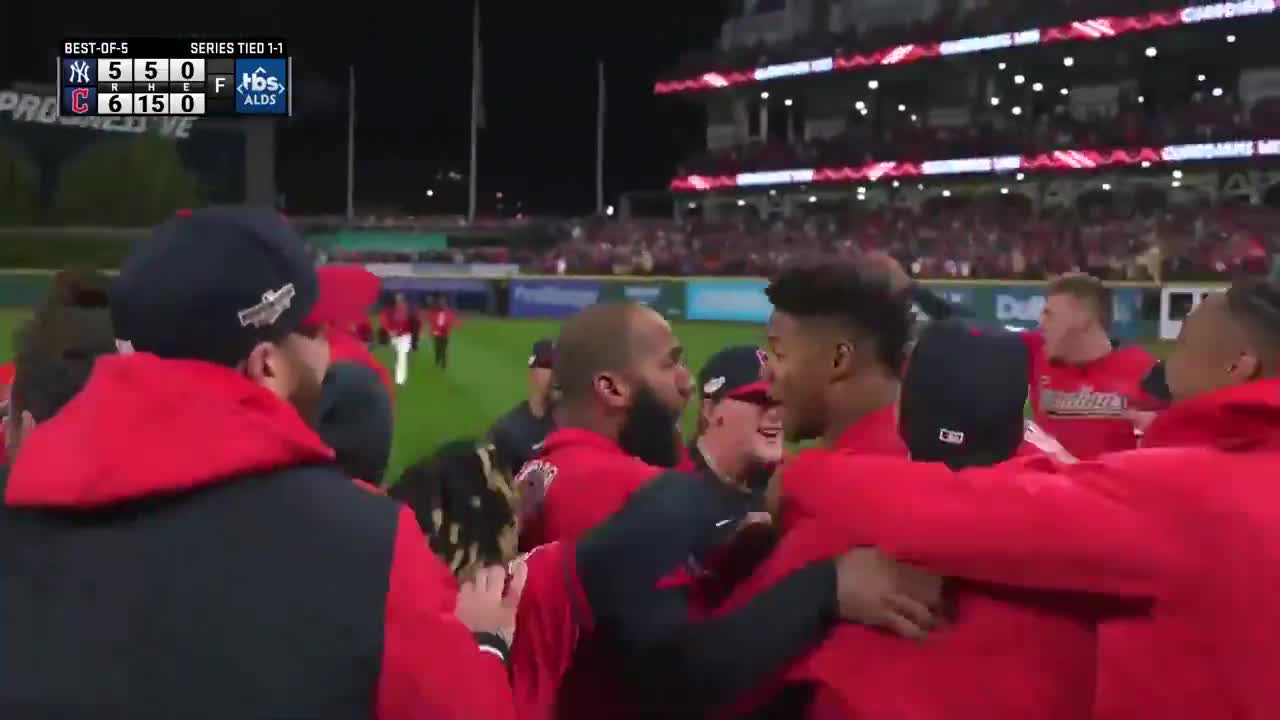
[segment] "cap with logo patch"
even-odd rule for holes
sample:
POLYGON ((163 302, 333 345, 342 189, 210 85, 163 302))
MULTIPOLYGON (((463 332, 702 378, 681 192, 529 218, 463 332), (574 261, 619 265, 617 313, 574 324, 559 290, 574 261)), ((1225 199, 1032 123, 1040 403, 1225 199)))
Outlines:
POLYGON ((703 399, 720 400, 727 397, 752 402, 765 402, 768 398, 767 384, 763 379, 763 372, 767 358, 763 350, 755 346, 733 346, 717 352, 706 362, 698 376, 699 391, 703 399))
POLYGON ((147 352, 166 358, 201 360, 231 366, 245 359, 256 344, 280 339, 310 323, 309 315, 317 303, 318 285, 316 270, 301 238, 280 214, 270 208, 218 207, 191 211, 157 225, 149 238, 135 243, 110 293, 112 319, 121 351, 147 352))
POLYGON ((1023 413, 1028 390, 1028 357, 1025 344, 1017 334, 1006 332, 978 333, 960 321, 933 321, 923 330, 909 361, 901 393, 899 409, 901 432, 914 460, 946 463, 954 467, 992 464, 1012 457, 1023 440, 1023 413))
POLYGON ((543 338, 538 340, 533 344, 528 361, 528 367, 531 369, 553 369, 554 365, 555 354, 554 341, 547 338, 543 338))

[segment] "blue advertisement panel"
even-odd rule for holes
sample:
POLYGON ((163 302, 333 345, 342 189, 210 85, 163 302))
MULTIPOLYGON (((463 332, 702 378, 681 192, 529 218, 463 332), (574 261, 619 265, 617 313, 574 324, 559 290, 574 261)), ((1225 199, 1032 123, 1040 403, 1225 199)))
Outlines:
POLYGON ((383 291, 466 293, 486 293, 489 289, 488 281, 476 279, 418 277, 386 277, 382 279, 383 291))
POLYGON ((517 280, 511 280, 509 287, 510 297, 509 312, 512 317, 529 318, 551 318, 555 319, 568 317, 599 300, 601 287, 599 282, 590 280, 517 280))
MULTIPOLYGON (((1044 287, 996 287, 991 289, 993 306, 992 310, 995 320, 1007 326, 1028 329, 1037 326, 1046 301, 1044 287)), ((1112 336, 1118 339, 1135 339, 1140 337, 1145 329, 1142 319, 1142 291, 1138 288, 1112 288, 1112 336)))
POLYGON ((702 320, 759 323, 766 323, 773 309, 764 292, 768 282, 764 280, 737 280, 709 281, 691 280, 686 283, 686 317, 691 320, 702 320))

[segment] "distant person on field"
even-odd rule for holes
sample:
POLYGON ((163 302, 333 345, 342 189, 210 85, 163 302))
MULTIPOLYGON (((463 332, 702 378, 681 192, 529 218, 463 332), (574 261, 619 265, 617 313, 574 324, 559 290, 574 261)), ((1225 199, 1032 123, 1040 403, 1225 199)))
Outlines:
POLYGON ((391 499, 362 490, 334 463, 334 452, 312 431, 330 350, 312 314, 318 297, 316 272, 301 240, 278 214, 268 209, 208 208, 163 223, 133 247, 111 292, 111 313, 119 355, 100 357, 85 388, 56 415, 27 434, 11 469, 0 515, 0 647, 6 660, 0 671, 0 717, 357 718, 515 718, 505 664, 524 575, 518 571, 504 597, 505 569, 486 569, 460 591, 445 567, 431 554, 413 513, 391 499))
POLYGON ((489 432, 489 436, 502 455, 511 463, 510 469, 513 474, 537 453, 543 442, 554 427, 552 412, 556 393, 552 379, 555 352, 553 341, 547 337, 534 342, 528 361, 526 398, 495 422, 489 432))
POLYGON ((49 296, 17 330, 14 336, 15 362, 4 435, 4 455, 10 458, 15 456, 23 440, 37 424, 50 420, 85 386, 97 358, 115 353, 116 349, 108 304, 110 280, 99 273, 64 271, 54 276, 49 296))
POLYGON ((448 350, 450 335, 460 324, 460 320, 455 312, 449 307, 448 298, 443 294, 439 294, 436 298, 431 308, 426 311, 425 316, 427 326, 433 341, 435 365, 441 369, 447 368, 448 360, 448 350))

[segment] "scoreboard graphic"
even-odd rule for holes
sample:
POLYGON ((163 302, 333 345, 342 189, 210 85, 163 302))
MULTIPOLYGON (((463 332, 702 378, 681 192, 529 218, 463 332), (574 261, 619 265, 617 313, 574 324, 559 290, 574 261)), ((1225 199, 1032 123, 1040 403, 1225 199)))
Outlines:
POLYGON ((195 39, 145 38, 141 39, 76 39, 63 41, 58 58, 58 91, 61 116, 186 116, 231 117, 252 115, 289 116, 292 108, 292 62, 284 39, 195 39))

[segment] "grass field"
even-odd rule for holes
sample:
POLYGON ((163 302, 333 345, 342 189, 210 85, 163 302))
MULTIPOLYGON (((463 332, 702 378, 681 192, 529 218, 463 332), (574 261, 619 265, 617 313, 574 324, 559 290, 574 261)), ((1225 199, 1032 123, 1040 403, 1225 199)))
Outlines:
MULTIPOLYGON (((449 370, 440 372, 433 365, 428 346, 413 355, 409 383, 397 392, 394 448, 388 479, 397 477, 402 469, 448 440, 482 435, 493 420, 524 398, 528 356, 532 343, 540 337, 555 337, 559 322, 469 316, 451 340, 449 370)), ((764 327, 755 325, 686 322, 676 324, 676 331, 686 348, 690 367, 696 370, 713 353, 727 345, 762 342, 764 327)), ((10 358, 12 330, 27 315, 26 311, 0 310, 0 358, 10 358)), ((380 348, 376 354, 391 368, 391 352, 380 348)), ((693 405, 686 414, 686 427, 692 427, 693 405)))

